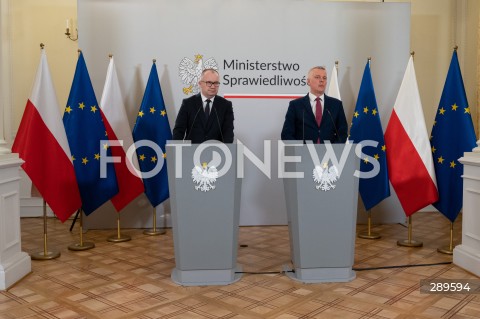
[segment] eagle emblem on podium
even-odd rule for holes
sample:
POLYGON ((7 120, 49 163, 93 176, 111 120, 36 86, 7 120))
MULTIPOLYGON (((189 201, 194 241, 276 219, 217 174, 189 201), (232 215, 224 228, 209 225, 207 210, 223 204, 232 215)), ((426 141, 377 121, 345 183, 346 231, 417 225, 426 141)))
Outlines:
POLYGON ((218 177, 218 172, 215 166, 208 167, 206 163, 202 163, 202 167, 196 165, 192 170, 192 181, 196 184, 195 189, 205 192, 215 189, 215 183, 218 177))
POLYGON ((203 55, 197 54, 196 53, 194 61, 184 56, 179 65, 179 75, 182 82, 187 86, 183 88, 183 93, 186 95, 199 93, 198 83, 201 77, 202 71, 205 69, 211 69, 218 70, 218 65, 214 58, 210 58, 204 61, 203 59, 203 55))
POLYGON ((316 165, 313 171, 313 179, 316 184, 316 189, 319 190, 327 191, 335 188, 336 185, 334 183, 339 179, 338 169, 333 165, 329 168, 326 162, 322 165, 316 165))

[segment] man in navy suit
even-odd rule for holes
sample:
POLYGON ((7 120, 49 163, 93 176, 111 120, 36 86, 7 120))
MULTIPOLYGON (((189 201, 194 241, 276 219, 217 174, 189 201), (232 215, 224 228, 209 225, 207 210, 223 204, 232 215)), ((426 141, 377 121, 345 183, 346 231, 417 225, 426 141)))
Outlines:
POLYGON ((173 140, 191 140, 192 143, 199 144, 209 140, 218 140, 224 143, 233 143, 234 137, 233 128, 234 117, 232 103, 222 97, 217 95, 220 83, 219 80, 219 75, 217 71, 213 69, 205 69, 202 73, 199 83, 201 91, 200 93, 185 99, 183 101, 177 117, 173 131, 173 140))
POLYGON ((325 91, 327 84, 327 73, 325 67, 319 66, 313 68, 308 72, 307 83, 310 87, 310 91, 306 96, 290 101, 281 135, 281 140, 292 140, 313 141, 313 143, 323 143, 326 141, 333 143, 345 143, 348 132, 348 127, 342 103, 340 100, 325 95, 325 91))

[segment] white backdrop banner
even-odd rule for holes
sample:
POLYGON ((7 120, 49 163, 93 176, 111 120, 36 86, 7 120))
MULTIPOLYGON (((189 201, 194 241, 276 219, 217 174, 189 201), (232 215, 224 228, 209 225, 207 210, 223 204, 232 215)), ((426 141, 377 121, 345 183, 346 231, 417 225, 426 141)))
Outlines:
MULTIPOLYGON (((330 73, 335 61, 339 61, 339 87, 348 120, 350 124, 364 68, 368 58, 372 58, 371 68, 382 124, 385 130, 409 56, 410 3, 321 2, 310 0, 115 0, 78 0, 79 47, 83 51, 98 99, 101 95, 110 54, 114 54, 124 99, 132 128, 142 99, 152 60, 156 59, 162 89, 172 130, 182 100, 197 91, 196 84, 181 76, 182 68, 199 69, 213 65, 219 69, 221 85, 219 94, 233 101, 235 117, 235 136, 263 162, 267 148, 272 153, 271 174, 267 176, 246 158, 242 191, 240 225, 287 224, 282 181, 277 178, 277 146, 289 100, 307 94, 306 75, 311 66, 325 65, 330 73)), ((125 222, 124 226, 143 227, 152 211, 143 196, 126 208, 127 216, 132 216, 135 222, 125 222)), ((376 208, 387 222, 403 221, 405 216, 394 194, 376 208)), ((107 204, 102 210, 111 210, 107 204)))

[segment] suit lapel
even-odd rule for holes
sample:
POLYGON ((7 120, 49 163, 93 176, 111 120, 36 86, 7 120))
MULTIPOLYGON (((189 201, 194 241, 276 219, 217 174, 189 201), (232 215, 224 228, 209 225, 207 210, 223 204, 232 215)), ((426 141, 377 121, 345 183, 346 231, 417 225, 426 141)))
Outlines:
POLYGON ((303 100, 303 104, 305 115, 305 119, 308 121, 312 122, 312 124, 317 125, 316 121, 315 116, 312 109, 309 98, 309 97, 308 93, 304 98, 303 100))
POLYGON ((205 126, 206 122, 205 114, 204 110, 203 103, 201 96, 201 94, 198 94, 197 96, 195 105, 196 109, 199 107, 200 107, 199 113, 198 116, 199 117, 201 121, 203 126, 205 126))

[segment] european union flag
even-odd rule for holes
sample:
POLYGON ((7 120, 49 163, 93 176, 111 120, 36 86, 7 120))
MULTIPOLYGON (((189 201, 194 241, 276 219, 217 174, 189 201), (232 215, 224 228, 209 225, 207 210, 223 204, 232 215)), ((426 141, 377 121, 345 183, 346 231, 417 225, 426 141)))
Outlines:
POLYGON ((364 173, 372 171, 375 167, 379 168, 379 172, 374 177, 368 178, 360 178, 359 185, 359 191, 366 209, 369 210, 390 195, 386 155, 386 148, 378 110, 370 68, 370 61, 368 61, 365 68, 352 121, 349 140, 353 140, 356 144, 364 141, 371 140, 378 143, 377 147, 369 146, 363 146, 362 150, 363 154, 360 164, 360 171, 364 173), (374 166, 375 161, 379 164, 374 166))
POLYGON ((148 80, 144 95, 142 100, 133 131, 133 137, 136 144, 142 141, 149 141, 161 148, 161 153, 157 153, 154 148, 147 146, 141 146, 137 147, 137 153, 139 165, 143 177, 146 196, 154 207, 160 204, 169 197, 168 181, 165 149, 166 141, 172 139, 172 134, 169 123, 155 63, 153 63, 148 80), (161 170, 150 177, 146 177, 147 173, 154 173, 158 164, 161 170))
POLYGON ((100 144, 102 140, 107 140, 106 131, 103 121, 100 109, 97 102, 83 55, 81 52, 78 59, 72 86, 64 113, 63 120, 71 152, 76 176, 82 201, 82 208, 87 216, 119 192, 118 191, 116 177, 113 164, 107 164, 106 177, 101 177, 100 170, 100 147, 106 148, 109 157, 108 142, 100 144))
POLYGON ((433 204, 436 208, 452 222, 454 222, 462 207, 463 195, 463 182, 461 176, 463 173, 463 165, 457 160, 462 157, 464 152, 470 152, 476 145, 476 141, 474 128, 463 82, 456 51, 454 51, 432 130, 431 137, 431 144, 438 189, 439 195, 439 200, 433 204))

